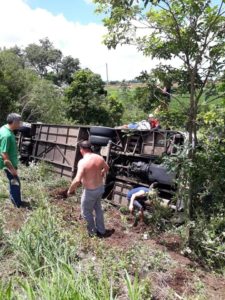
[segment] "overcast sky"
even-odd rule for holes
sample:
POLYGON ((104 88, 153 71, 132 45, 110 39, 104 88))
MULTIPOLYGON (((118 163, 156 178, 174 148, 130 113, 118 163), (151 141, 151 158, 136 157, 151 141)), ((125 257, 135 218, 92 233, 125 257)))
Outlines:
POLYGON ((76 58, 79 58, 82 67, 88 67, 93 71, 100 74, 105 81, 106 77, 105 65, 108 63, 109 73, 109 79, 112 80, 132 79, 139 75, 142 70, 149 70, 156 65, 150 58, 146 58, 133 47, 129 46, 118 47, 118 49, 109 51, 102 43, 102 37, 106 32, 101 22, 101 16, 97 16, 94 12, 94 6, 90 0, 0 0, 0 47, 10 47, 16 45, 23 47, 30 43, 37 42, 39 39, 47 37, 54 43, 55 47, 61 49, 64 55, 71 55, 76 58))

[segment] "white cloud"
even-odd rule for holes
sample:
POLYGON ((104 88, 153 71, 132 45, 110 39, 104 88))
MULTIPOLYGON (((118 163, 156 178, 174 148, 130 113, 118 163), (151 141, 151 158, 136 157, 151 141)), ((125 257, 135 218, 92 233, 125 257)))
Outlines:
POLYGON ((87 25, 83 25, 78 22, 72 22, 67 20, 62 14, 58 15, 54 15, 49 11, 42 9, 31 9, 28 5, 25 0, 0 0, 0 46, 10 47, 16 45, 25 47, 28 43, 38 42, 39 39, 47 37, 53 42, 56 47, 62 50, 64 55, 71 55, 80 59, 82 67, 88 67, 95 72, 100 74, 105 81, 106 77, 105 64, 108 63, 109 73, 109 79, 112 80, 132 79, 138 75, 143 70, 149 70, 157 64, 149 58, 146 58, 133 47, 129 46, 118 47, 118 49, 109 51, 102 43, 102 36, 107 32, 102 25, 91 23, 87 25))
POLYGON ((84 0, 84 2, 86 2, 88 4, 93 4, 93 1, 91 0, 84 0))

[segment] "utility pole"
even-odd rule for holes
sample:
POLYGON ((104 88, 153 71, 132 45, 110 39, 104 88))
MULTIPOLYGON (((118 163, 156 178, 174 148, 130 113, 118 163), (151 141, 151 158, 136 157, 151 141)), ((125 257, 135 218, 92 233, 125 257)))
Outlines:
POLYGON ((109 85, 109 81, 108 70, 108 63, 106 63, 106 77, 107 85, 109 85))

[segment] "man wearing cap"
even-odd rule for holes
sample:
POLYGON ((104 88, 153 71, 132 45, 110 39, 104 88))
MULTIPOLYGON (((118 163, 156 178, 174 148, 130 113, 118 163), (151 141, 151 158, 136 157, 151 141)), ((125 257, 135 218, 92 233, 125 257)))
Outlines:
POLYGON ((12 202, 15 206, 19 208, 22 204, 21 197, 21 189, 20 182, 17 171, 18 163, 18 153, 15 135, 13 131, 19 129, 21 126, 21 116, 15 113, 12 113, 7 116, 7 124, 0 128, 0 169, 4 169, 6 175, 9 181, 9 185, 10 197, 12 202))
POLYGON ((88 231, 90 236, 95 236, 104 237, 106 232, 104 222, 104 218, 101 203, 102 196, 104 192, 104 183, 103 183, 105 174, 108 172, 109 168, 108 164, 104 160, 101 156, 96 154, 92 152, 91 145, 89 141, 84 141, 79 144, 81 155, 82 153, 83 158, 79 162, 76 176, 72 182, 68 191, 68 196, 75 192, 78 186, 82 183, 84 190, 81 199, 81 213, 82 217, 86 220, 87 224, 88 231), (93 214, 95 210, 95 220, 93 214))

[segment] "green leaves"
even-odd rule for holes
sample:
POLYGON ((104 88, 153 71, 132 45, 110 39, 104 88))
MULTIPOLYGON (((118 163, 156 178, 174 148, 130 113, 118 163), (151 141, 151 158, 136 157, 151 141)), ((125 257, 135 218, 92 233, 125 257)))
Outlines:
POLYGON ((71 83, 73 75, 76 71, 80 69, 79 60, 69 56, 63 56, 60 50, 56 49, 48 39, 40 40, 40 44, 31 44, 27 46, 25 50, 16 47, 6 50, 0 50, 0 103, 1 107, 0 114, 0 124, 4 124, 7 114, 11 111, 15 111, 22 114, 24 121, 33 122, 38 121, 56 123, 64 123, 65 119, 67 107, 64 98, 62 85, 67 85, 71 83))
POLYGON ((73 73, 79 69, 79 60, 74 58, 70 56, 63 57, 62 52, 58 49, 55 48, 48 38, 39 40, 40 44, 30 44, 26 47, 23 55, 27 65, 34 69, 38 74, 40 76, 52 80, 56 85, 68 84, 71 82, 73 73))
POLYGON ((74 76, 71 84, 65 91, 66 100, 69 106, 68 112, 68 116, 76 122, 80 124, 96 124, 112 126, 119 124, 122 116, 123 110, 123 106, 119 103, 115 97, 107 97, 107 92, 105 89, 105 85, 100 76, 87 69, 85 70, 81 70, 76 72, 74 76))
POLYGON ((24 95, 24 91, 26 88, 28 73, 23 69, 23 65, 22 60, 9 50, 0 51, 0 102, 1 106, 0 115, 0 125, 5 121, 5 117, 10 110, 15 109, 15 105, 19 98, 24 95))

